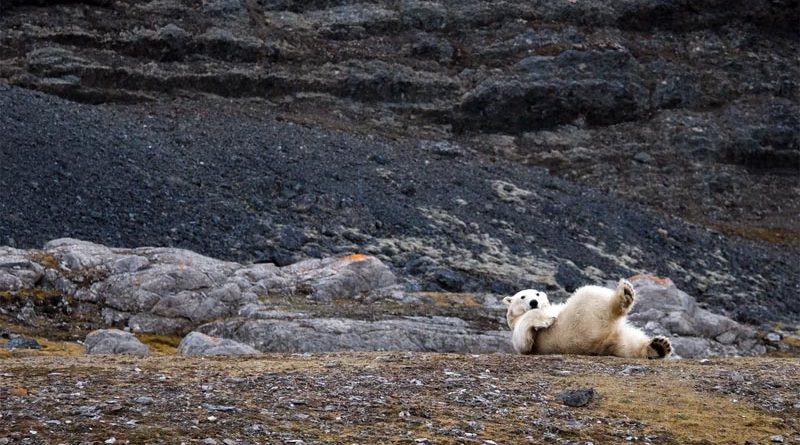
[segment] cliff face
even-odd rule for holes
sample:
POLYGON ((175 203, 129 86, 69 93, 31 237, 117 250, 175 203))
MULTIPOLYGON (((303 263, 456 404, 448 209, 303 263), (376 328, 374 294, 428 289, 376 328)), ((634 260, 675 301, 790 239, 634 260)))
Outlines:
POLYGON ((0 243, 30 248, 66 235, 117 246, 173 245, 229 260, 290 263, 300 259, 365 250, 392 265, 412 288, 431 290, 490 290, 501 294, 522 286, 539 286, 562 298, 580 284, 613 279, 643 271, 669 277, 703 303, 743 321, 799 320, 797 243, 800 238, 800 122, 798 118, 798 1, 539 1, 531 2, 445 1, 305 2, 256 0, 39 2, 4 0, 0 24, 0 102, 2 106, 0 243), (27 92, 18 86, 54 94, 79 104, 27 92))

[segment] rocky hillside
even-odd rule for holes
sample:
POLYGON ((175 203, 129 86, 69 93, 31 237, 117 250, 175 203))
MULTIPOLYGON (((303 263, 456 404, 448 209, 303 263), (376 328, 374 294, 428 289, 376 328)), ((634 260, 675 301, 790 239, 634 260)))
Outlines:
MULTIPOLYGON (((0 79, 88 103, 143 103, 178 97, 201 99, 210 94, 239 100, 237 107, 257 107, 259 115, 269 110, 288 120, 339 128, 349 132, 430 139, 430 143, 457 142, 484 153, 549 168, 552 172, 635 200, 729 234, 797 245, 800 238, 800 201, 797 188, 800 163, 797 42, 800 7, 797 0, 722 1, 574 0, 515 2, 477 0, 433 1, 152 0, 109 0, 49 2, 34 0, 6 0, 0 27, 0 79)), ((203 106, 196 103, 191 112, 204 116, 203 106)))

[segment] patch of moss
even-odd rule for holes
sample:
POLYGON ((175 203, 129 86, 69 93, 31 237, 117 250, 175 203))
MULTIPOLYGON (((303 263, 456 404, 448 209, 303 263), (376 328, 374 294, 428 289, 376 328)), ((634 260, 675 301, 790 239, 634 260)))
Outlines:
POLYGON ((169 354, 175 354, 182 338, 177 335, 167 335, 144 333, 139 333, 135 335, 139 340, 150 348, 154 352, 169 354))
POLYGON ((38 263, 46 268, 49 268, 58 270, 62 269, 58 261, 53 254, 47 252, 41 251, 34 251, 31 255, 31 260, 38 263))
POLYGON ((63 295, 59 290, 55 289, 39 288, 25 288, 14 291, 0 291, 0 300, 7 302, 17 302, 29 300, 34 300, 35 302, 48 300, 54 298, 59 298, 63 295))
POLYGON ((588 407, 594 415, 607 418, 628 417, 644 423, 656 434, 660 431, 670 431, 682 443, 698 442, 707 443, 744 443, 749 440, 762 440, 781 431, 776 425, 780 423, 779 419, 747 403, 722 395, 697 391, 680 380, 662 375, 657 378, 653 376, 625 377, 598 375, 575 379, 569 386, 593 386, 599 395, 588 407))

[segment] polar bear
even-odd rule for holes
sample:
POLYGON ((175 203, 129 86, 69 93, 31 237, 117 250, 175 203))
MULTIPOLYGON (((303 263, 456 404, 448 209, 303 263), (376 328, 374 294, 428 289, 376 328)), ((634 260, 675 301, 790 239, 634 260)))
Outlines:
POLYGON ((510 297, 504 297, 503 302, 510 307, 507 313, 507 321, 512 331, 512 344, 516 352, 523 354, 532 354, 535 341, 536 331, 549 327, 554 323, 557 315, 549 311, 550 305, 548 297, 545 293, 531 289, 526 289, 510 297))
MULTIPOLYGON (((635 291, 627 280, 621 279, 615 290, 592 285, 579 288, 562 304, 544 306, 538 314, 527 316, 527 312, 534 312, 528 299, 528 305, 522 298, 507 297, 507 321, 512 331, 512 342, 516 351, 534 354, 562 354, 611 355, 628 358, 665 358, 671 354, 672 347, 667 337, 659 336, 651 338, 627 322, 626 317, 635 300, 635 291), (545 326, 550 318, 556 318, 549 326, 545 326)), ((526 295, 531 295, 531 290, 526 290, 526 295)))

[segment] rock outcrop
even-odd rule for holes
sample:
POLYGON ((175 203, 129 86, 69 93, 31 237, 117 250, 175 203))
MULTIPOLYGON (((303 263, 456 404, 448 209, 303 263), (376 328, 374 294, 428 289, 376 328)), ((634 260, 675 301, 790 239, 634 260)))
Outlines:
POLYGON ((26 261, 19 251, 7 250, 13 262, 4 261, 0 271, 7 284, 3 291, 34 287, 42 279, 46 285, 57 287, 77 300, 97 305, 101 310, 104 322, 109 325, 125 325, 137 332, 176 333, 212 320, 236 315, 240 307, 257 302, 259 297, 271 294, 289 295, 300 294, 318 302, 335 298, 359 298, 391 293, 397 289, 397 280, 388 267, 374 257, 358 254, 321 260, 312 259, 281 268, 271 264, 244 265, 212 259, 187 250, 166 248, 117 249, 74 239, 59 239, 47 243, 43 250, 29 253, 26 261), (48 263, 49 268, 33 261, 32 255, 48 263))
MULTIPOLYGON (((13 296, 62 294, 79 311, 89 311, 99 325, 125 327, 135 332, 173 334, 194 331, 185 337, 178 349, 183 354, 248 354, 256 352, 395 351, 474 352, 511 352, 500 296, 410 292, 387 265, 371 255, 353 254, 330 258, 305 260, 281 268, 271 263, 245 264, 221 261, 178 248, 114 248, 69 238, 49 241, 41 251, 4 248, 0 252, 0 291, 13 296)), ((700 307, 693 297, 678 289, 670 280, 643 275, 631 279, 640 297, 629 319, 649 333, 670 336, 678 355, 686 357, 764 353, 767 349, 754 329, 700 307)), ((87 352, 147 354, 147 349, 132 333, 105 328, 86 336, 87 352)))

